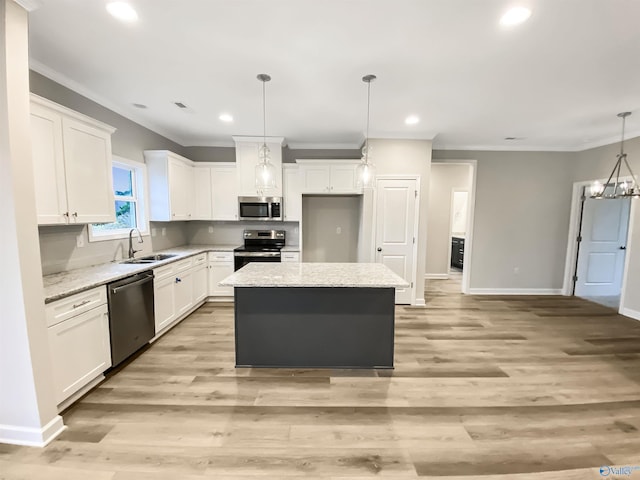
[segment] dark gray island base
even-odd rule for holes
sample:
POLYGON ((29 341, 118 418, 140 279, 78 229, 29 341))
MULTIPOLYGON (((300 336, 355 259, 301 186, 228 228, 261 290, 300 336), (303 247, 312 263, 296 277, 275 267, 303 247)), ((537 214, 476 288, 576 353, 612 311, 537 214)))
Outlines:
POLYGON ((236 367, 331 368, 393 368, 394 338, 394 288, 310 287, 235 287, 235 317, 236 367))

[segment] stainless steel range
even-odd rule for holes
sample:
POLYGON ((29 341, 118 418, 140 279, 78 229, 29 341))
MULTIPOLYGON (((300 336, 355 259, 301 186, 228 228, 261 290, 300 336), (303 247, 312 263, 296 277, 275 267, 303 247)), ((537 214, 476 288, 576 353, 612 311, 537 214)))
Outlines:
POLYGON ((234 270, 238 270, 250 262, 281 262, 281 250, 285 245, 285 230, 245 230, 243 234, 244 242, 244 246, 234 249, 234 270))

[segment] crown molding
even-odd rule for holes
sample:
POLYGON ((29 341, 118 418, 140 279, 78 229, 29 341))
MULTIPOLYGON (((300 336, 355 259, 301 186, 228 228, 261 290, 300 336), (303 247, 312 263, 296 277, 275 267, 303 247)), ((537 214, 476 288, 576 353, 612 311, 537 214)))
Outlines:
POLYGON ((42 6, 42 1, 40 0, 13 0, 14 2, 15 3, 19 5, 23 8, 28 12, 31 12, 36 10, 42 6))
POLYGON ((30 59, 29 67, 36 72, 88 99, 112 111, 117 114, 142 126, 182 146, 188 143, 184 138, 177 136, 154 123, 144 118, 142 118, 129 111, 125 111, 121 107, 66 76, 34 59, 30 59))
POLYGON ((353 149, 358 150, 360 149, 361 143, 315 143, 297 142, 287 144, 290 149, 294 150, 298 149, 302 150, 306 149, 317 150, 349 150, 353 149))
POLYGON ((284 137, 266 136, 267 137, 261 136, 253 136, 235 135, 231 137, 235 143, 235 144, 240 143, 245 143, 249 142, 254 143, 261 143, 266 139, 266 143, 278 143, 282 146, 285 146, 287 144, 284 137))

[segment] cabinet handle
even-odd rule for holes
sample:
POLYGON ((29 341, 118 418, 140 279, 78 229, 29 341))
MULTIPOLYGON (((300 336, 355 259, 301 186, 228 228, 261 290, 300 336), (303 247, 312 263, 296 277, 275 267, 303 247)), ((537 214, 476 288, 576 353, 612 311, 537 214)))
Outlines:
POLYGON ((172 213, 172 216, 174 217, 177 215, 174 213, 172 213))
POLYGON ((178 277, 176 277, 175 283, 180 283, 182 280, 178 277))
POLYGON ((75 309, 83 306, 91 302, 91 300, 85 300, 77 304, 73 304, 72 308, 73 307, 75 309))
POLYGON ((64 217, 69 218, 69 212, 66 212, 64 213, 63 214, 64 217))
POLYGON ((78 213, 76 212, 75 211, 72 215, 76 218, 78 217, 78 213))

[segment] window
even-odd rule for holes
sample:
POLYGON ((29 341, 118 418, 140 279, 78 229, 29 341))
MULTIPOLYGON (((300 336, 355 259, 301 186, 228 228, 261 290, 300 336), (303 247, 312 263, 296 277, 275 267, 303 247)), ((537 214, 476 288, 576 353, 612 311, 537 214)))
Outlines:
POLYGON ((132 228, 137 228, 143 234, 147 233, 148 227, 144 201, 146 169, 145 165, 141 163, 114 156, 112 163, 113 189, 114 196, 115 222, 103 224, 91 224, 89 230, 89 241, 96 241, 126 238, 132 228))

